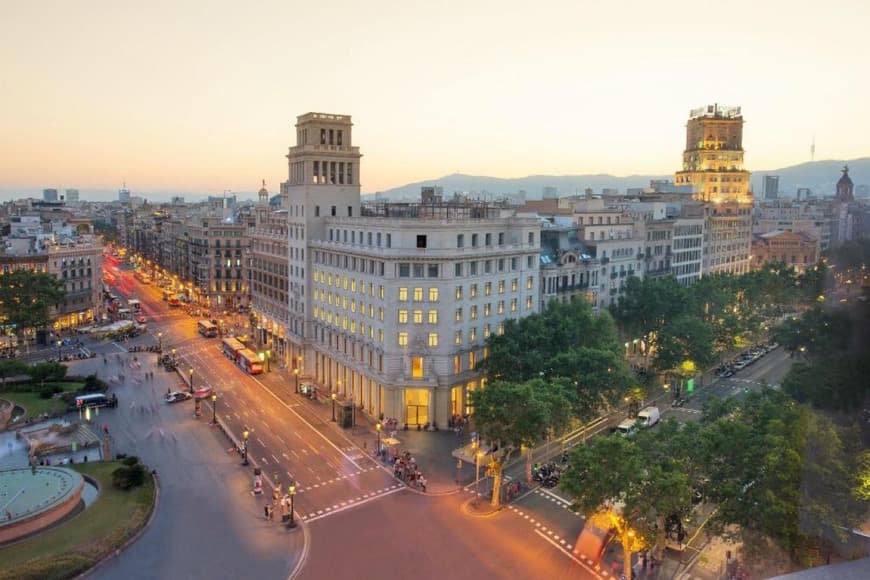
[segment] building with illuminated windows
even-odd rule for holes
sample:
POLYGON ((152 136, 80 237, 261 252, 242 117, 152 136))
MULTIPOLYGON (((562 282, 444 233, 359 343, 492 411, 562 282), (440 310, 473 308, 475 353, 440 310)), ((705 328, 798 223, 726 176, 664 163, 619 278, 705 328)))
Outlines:
POLYGON ((744 153, 742 142, 743 116, 740 108, 714 104, 691 111, 686 133, 686 145, 683 154, 682 170, 675 173, 675 185, 680 186, 691 186, 693 199, 709 203, 705 220, 703 274, 728 273, 741 274, 749 271, 751 263, 752 223, 753 198, 750 188, 750 173, 744 169, 744 153))
POLYGON ((512 212, 485 203, 428 198, 420 203, 363 205, 360 200, 360 151, 352 143, 352 124, 350 116, 310 113, 297 117, 296 142, 287 155, 289 180, 281 185, 280 206, 272 209, 261 196, 252 248, 252 304, 257 318, 259 347, 279 352, 279 341, 285 342, 284 360, 291 369, 301 365, 301 376, 374 416, 394 418, 410 426, 436 424, 445 428, 452 415, 468 413, 468 393, 481 386, 475 366, 485 355, 485 338, 503 330, 505 321, 537 312, 540 227, 537 220, 515 217, 512 212), (274 259, 286 252, 286 277, 274 259), (283 304, 286 281, 286 311, 283 304))

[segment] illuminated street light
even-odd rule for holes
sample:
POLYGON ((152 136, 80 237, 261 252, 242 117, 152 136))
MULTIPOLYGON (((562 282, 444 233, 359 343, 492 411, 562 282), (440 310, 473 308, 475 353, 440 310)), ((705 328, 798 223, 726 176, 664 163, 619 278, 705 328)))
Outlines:
POLYGON ((216 417, 216 408, 217 394, 213 393, 211 397, 212 402, 213 406, 213 417, 212 424, 215 425, 217 424, 216 417))
POLYGON ((193 385, 194 369, 191 367, 189 370, 189 392, 192 394, 194 391, 193 385))
POLYGON ((242 436, 243 434, 243 446, 242 450, 243 454, 243 460, 242 465, 246 466, 249 465, 248 458, 248 439, 250 434, 248 430, 244 430, 242 436))
POLYGON ((296 491, 296 485, 294 481, 288 486, 288 491, 290 498, 290 520, 287 528, 296 528, 295 517, 295 504, 294 500, 296 491))
POLYGON ((295 393, 298 394, 299 392, 299 369, 298 367, 294 369, 295 383, 295 393))
POLYGON ((381 444, 381 435, 382 425, 379 421, 376 425, 377 437, 377 445, 376 450, 378 454, 380 454, 381 444))
POLYGON ((336 398, 336 394, 334 391, 332 394, 331 392, 332 408, 332 421, 335 422, 336 420, 335 408, 336 398))
POLYGON ((158 351, 162 351, 162 340, 163 334, 162 332, 158 332, 158 351))

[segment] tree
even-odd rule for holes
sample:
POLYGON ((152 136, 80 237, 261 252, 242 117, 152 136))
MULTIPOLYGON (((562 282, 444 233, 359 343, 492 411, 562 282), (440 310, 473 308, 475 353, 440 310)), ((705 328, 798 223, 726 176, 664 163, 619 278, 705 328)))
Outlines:
POLYGON ((477 432, 491 444, 493 451, 490 467, 493 474, 493 491, 492 504, 497 507, 499 499, 502 466, 508 462, 512 452, 523 447, 531 448, 551 424, 556 406, 568 406, 569 402, 558 395, 561 388, 552 390, 546 381, 535 379, 522 383, 495 381, 489 383, 486 388, 474 391, 471 395, 471 403, 475 410, 474 421, 477 432))
POLYGON ((2 384, 5 385, 7 377, 8 378, 27 374, 28 369, 28 365, 22 361, 17 359, 6 359, 4 360, 0 360, 0 379, 2 379, 2 384))
POLYGON ((787 350, 792 353, 799 353, 808 357, 827 357, 848 349, 852 332, 852 323, 847 313, 840 310, 824 310, 818 306, 806 312, 801 318, 794 317, 783 322, 774 332, 775 339, 787 350))
POLYGON ((660 371, 664 371, 678 368, 685 361, 692 361, 696 367, 703 369, 713 361, 713 334, 710 327, 704 321, 694 317, 682 316, 669 322, 659 334, 653 365, 660 371))
POLYGON ((575 403, 575 415, 585 420, 593 417, 602 403, 619 399, 632 382, 632 378, 626 368, 623 358, 610 350, 588 347, 581 347, 556 354, 551 361, 551 371, 554 376, 563 378, 575 386, 576 395, 573 399, 575 403))
POLYGON ((27 270, 16 270, 0 276, 0 320, 5 320, 6 324, 13 325, 18 333, 27 328, 42 328, 50 323, 50 309, 62 301, 65 295, 63 285, 53 276, 46 273, 27 270))
POLYGON ((672 277, 656 279, 650 278, 641 280, 632 276, 626 282, 623 295, 613 310, 614 316, 626 332, 632 336, 641 336, 651 343, 655 334, 661 330, 669 320, 687 313, 687 299, 689 290, 680 284, 672 277))

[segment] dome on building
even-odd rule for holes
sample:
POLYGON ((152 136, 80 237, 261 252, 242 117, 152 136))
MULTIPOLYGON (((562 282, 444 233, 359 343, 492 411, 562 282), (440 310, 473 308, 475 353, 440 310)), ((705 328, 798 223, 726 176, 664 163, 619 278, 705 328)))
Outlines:
POLYGON ((854 186, 852 181, 848 174, 849 169, 847 165, 842 170, 843 174, 836 184, 836 190, 835 201, 848 203, 854 201, 854 197, 853 192, 854 186))
POLYGON ((268 191, 265 187, 265 180, 262 180, 262 186, 258 192, 258 197, 259 201, 264 202, 268 201, 269 192, 268 191))

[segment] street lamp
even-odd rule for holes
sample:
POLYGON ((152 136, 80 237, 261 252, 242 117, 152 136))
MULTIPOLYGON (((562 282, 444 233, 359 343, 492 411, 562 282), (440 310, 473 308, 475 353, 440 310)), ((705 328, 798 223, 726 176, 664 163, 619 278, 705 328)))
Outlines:
POLYGON ((298 394, 299 392, 299 369, 298 367, 294 369, 295 383, 295 393, 298 394))
POLYGON ((334 391, 332 394, 331 392, 332 408, 332 421, 334 422, 336 421, 335 406, 336 398, 336 394, 334 391))
POLYGON ((162 332, 158 332, 158 352, 162 351, 162 340, 163 334, 162 332))
POLYGON ((174 347, 171 351, 171 357, 172 355, 171 361, 172 359, 172 364, 175 365, 176 363, 176 350, 174 347))
POLYGON ((216 417, 216 408, 217 394, 213 393, 211 396, 212 403, 213 407, 213 417, 212 424, 215 425, 217 424, 216 417))
POLYGON ((62 355, 62 347, 63 343, 62 339, 57 341, 58 353, 58 361, 60 362, 62 355))
POLYGON ((294 481, 288 486, 288 491, 290 498, 291 503, 290 506, 290 521, 287 528, 296 528, 295 515, 295 502, 294 502, 296 490, 296 485, 294 481))
MULTIPOLYGON (((484 454, 482 450, 477 449, 475 453, 476 474, 475 483, 475 491, 476 495, 479 495, 479 482, 480 478, 479 474, 480 466, 480 461, 484 454)), ((479 442, 476 442, 475 447, 476 448, 479 446, 479 442)))
POLYGON ((242 436, 243 434, 243 446, 242 450, 243 456, 243 460, 242 465, 247 466, 249 465, 248 458, 248 439, 250 434, 248 430, 244 430, 242 436))
POLYGON ((376 451, 380 456, 381 442, 380 444, 381 438, 380 440, 381 435, 382 425, 379 421, 376 425, 377 437, 377 444, 376 451))
POLYGON ((271 368, 270 364, 271 354, 272 354, 270 349, 265 350, 266 358, 266 372, 271 372, 271 368))
POLYGON ((194 392, 193 384, 194 370, 192 367, 189 370, 189 392, 192 393, 194 392))

